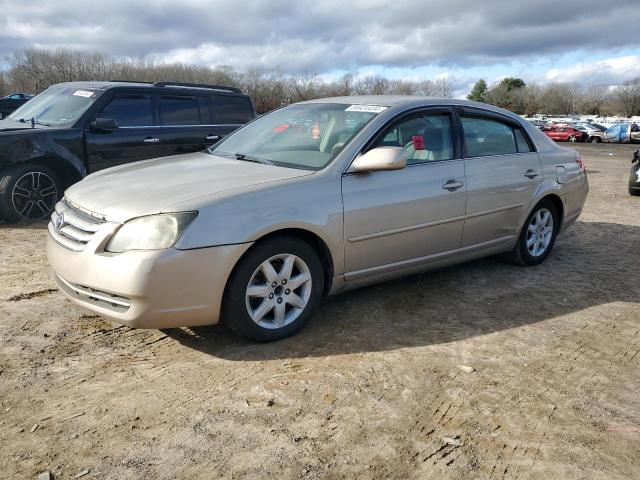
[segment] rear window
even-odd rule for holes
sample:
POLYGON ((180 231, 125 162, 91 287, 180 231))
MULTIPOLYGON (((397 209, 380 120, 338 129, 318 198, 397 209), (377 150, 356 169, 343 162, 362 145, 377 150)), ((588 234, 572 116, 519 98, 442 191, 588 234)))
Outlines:
POLYGON ((200 125, 201 121, 199 111, 197 99, 195 97, 177 96, 168 96, 162 95, 159 100, 160 120, 162 125, 200 125))
POLYGON ((243 124, 253 119, 253 112, 248 97, 216 95, 211 98, 212 107, 214 114, 215 122, 219 124, 243 124))
POLYGON ((494 155, 500 155, 517 153, 516 139, 513 130, 511 126, 493 119, 486 118, 468 117, 462 116, 461 118, 468 157, 476 157, 494 155))

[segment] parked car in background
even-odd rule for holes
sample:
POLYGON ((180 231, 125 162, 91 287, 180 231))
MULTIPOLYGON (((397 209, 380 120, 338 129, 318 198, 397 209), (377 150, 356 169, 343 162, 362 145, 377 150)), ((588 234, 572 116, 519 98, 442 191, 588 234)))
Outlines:
POLYGON ((76 82, 54 85, 15 111, 6 119, 0 121, 0 220, 15 221, 25 218, 40 218, 48 216, 66 188, 89 174, 106 168, 153 158, 199 151, 214 144, 237 128, 255 117, 255 109, 249 96, 232 87, 167 82, 137 83, 119 82, 76 82))
POLYGON ((321 99, 295 104, 261 116, 205 152, 123 166, 96 173, 68 189, 52 215, 47 243, 48 256, 58 286, 73 302, 130 327, 161 328, 215 324, 221 319, 235 332, 252 340, 271 341, 293 334, 309 321, 324 295, 489 255, 508 253, 520 265, 540 265, 552 250, 556 236, 579 217, 587 196, 588 182, 584 165, 577 151, 560 147, 523 118, 496 107, 458 100, 414 97, 362 96, 321 99))
POLYGON ((586 123, 579 122, 572 124, 573 127, 587 134, 585 141, 593 143, 601 143, 603 140, 604 131, 607 130, 603 128, 599 128, 592 124, 586 123))
POLYGON ((629 193, 634 196, 640 196, 640 150, 635 150, 632 161, 632 165, 630 173, 628 188, 629 193))
POLYGON ((549 128, 544 129, 543 132, 550 138, 555 141, 567 142, 580 142, 585 141, 588 137, 587 133, 570 126, 554 126, 549 128))
POLYGON ((25 93, 13 93, 0 99, 0 120, 10 114, 18 108, 35 96, 25 93))
POLYGON ((605 131, 603 137, 603 141, 610 143, 640 143, 640 129, 638 125, 634 123, 617 123, 605 131))

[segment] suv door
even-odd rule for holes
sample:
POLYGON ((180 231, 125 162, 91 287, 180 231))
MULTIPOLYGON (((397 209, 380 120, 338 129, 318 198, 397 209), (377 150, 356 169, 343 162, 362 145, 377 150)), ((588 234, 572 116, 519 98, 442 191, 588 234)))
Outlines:
POLYGON ((366 276, 380 274, 428 262, 435 257, 440 258, 440 254, 460 248, 465 214, 466 192, 464 177, 464 162, 457 151, 450 108, 430 108, 406 115, 383 130, 366 150, 382 146, 398 146, 406 149, 408 156, 407 167, 401 170, 343 175, 342 182, 345 240, 345 280, 353 280, 366 276))
POLYGON ((116 93, 106 106, 99 111, 95 118, 107 118, 116 120, 119 127, 112 131, 97 131, 93 129, 90 121, 85 130, 85 134, 87 158, 90 172, 126 163, 162 156, 163 154, 160 138, 161 131, 154 120, 154 113, 152 95, 142 93, 116 93))
POLYGON ((518 234, 525 215, 543 179, 539 157, 524 128, 511 118, 485 111, 468 108, 458 109, 464 140, 464 158, 467 187, 467 205, 463 239, 463 247, 478 245, 487 246, 509 241, 518 234))
POLYGON ((206 97, 197 95, 174 93, 156 95, 157 100, 159 121, 162 128, 161 136, 163 155, 171 155, 199 151, 217 142, 220 135, 211 123, 206 97))

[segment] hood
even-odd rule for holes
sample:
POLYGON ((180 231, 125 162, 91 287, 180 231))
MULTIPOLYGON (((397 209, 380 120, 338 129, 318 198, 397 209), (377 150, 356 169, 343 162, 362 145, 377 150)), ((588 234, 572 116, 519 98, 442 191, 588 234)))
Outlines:
POLYGON ((55 129, 59 127, 51 127, 37 124, 32 128, 30 120, 23 123, 12 119, 6 118, 1 120, 0 121, 0 133, 5 132, 10 132, 22 130, 38 130, 55 129))
POLYGON ((201 197, 204 204, 210 196, 220 193, 272 182, 313 174, 313 171, 287 168, 232 159, 200 152, 144 161, 112 168, 95 173, 69 188, 64 194, 67 199, 85 209, 104 216, 109 220, 120 222, 139 216, 163 212, 172 205, 201 197))

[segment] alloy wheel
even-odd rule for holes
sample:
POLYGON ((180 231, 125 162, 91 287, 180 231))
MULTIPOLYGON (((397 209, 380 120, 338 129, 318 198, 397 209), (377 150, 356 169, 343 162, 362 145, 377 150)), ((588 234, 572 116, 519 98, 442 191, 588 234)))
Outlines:
POLYGON ((526 247, 530 255, 534 257, 538 257, 544 254, 548 249, 553 237, 554 229, 554 221, 552 213, 547 208, 542 208, 535 213, 531 219, 527 229, 526 247))
POLYGON ((46 217, 52 212, 58 196, 58 191, 55 182, 50 176, 43 172, 37 171, 32 171, 24 174, 16 181, 13 187, 11 197, 13 206, 15 211, 20 217, 33 219, 46 217))
POLYGON ((263 328, 272 329, 277 329, 285 327, 295 321, 305 309, 310 299, 312 288, 312 278, 310 270, 306 263, 298 256, 291 254, 282 254, 271 257, 260 264, 251 277, 246 289, 245 299, 246 309, 252 321, 263 328))

